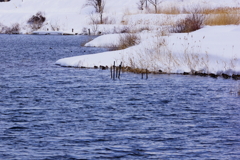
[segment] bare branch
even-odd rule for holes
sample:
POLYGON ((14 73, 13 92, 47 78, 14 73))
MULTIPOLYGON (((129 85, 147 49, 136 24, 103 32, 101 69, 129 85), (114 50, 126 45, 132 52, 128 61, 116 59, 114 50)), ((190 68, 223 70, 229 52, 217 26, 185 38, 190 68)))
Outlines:
POLYGON ((148 0, 149 3, 153 5, 155 9, 155 13, 159 12, 158 11, 158 5, 163 2, 159 0, 148 0))
POLYGON ((139 0, 139 2, 137 4, 139 10, 144 10, 144 5, 146 1, 147 3, 147 0, 139 0))
POLYGON ((100 22, 102 25, 103 21, 103 14, 105 7, 105 0, 87 0, 86 5, 86 6, 90 6, 94 7, 96 12, 99 13, 100 22))

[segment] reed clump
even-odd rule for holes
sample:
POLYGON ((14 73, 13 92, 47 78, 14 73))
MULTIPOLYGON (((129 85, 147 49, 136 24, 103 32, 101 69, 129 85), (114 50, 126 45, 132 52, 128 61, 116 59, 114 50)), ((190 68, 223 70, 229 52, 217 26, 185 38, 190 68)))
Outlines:
POLYGON ((137 34, 131 33, 124 33, 126 34, 121 34, 119 38, 119 42, 118 46, 116 46, 118 50, 125 49, 132 46, 136 45, 140 43, 140 38, 137 34))
POLYGON ((205 16, 202 14, 196 13, 194 13, 187 15, 185 19, 178 20, 176 24, 172 26, 172 29, 170 29, 170 32, 175 33, 187 33, 198 30, 198 29, 202 28, 204 24, 205 16))
POLYGON ((174 5, 170 5, 172 6, 160 8, 157 13, 158 14, 181 14, 182 12, 180 8, 174 5))
POLYGON ((212 9, 207 9, 209 8, 202 9, 202 14, 206 14, 205 25, 211 25, 209 26, 218 25, 239 25, 240 23, 240 8, 236 7, 228 7, 222 8, 224 7, 218 7, 220 8, 212 9))
POLYGON ((240 23, 240 17, 233 14, 225 13, 223 14, 211 14, 206 17, 205 24, 206 25, 214 26, 215 25, 239 25, 240 23))
POLYGON ((138 68, 137 68, 126 66, 127 67, 122 67, 122 71, 125 72, 129 72, 138 74, 145 73, 152 73, 152 72, 146 69, 138 68))

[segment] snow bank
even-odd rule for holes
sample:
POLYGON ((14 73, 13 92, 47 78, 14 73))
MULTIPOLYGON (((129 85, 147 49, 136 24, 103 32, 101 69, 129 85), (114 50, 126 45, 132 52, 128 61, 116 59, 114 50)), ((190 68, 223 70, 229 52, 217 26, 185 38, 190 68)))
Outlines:
MULTIPOLYGON (((60 59, 55 63, 64 66, 71 66, 78 67, 82 66, 89 67, 104 65, 111 66, 115 60, 118 64, 122 61, 125 66, 132 66, 132 59, 135 63, 135 67, 142 68, 147 68, 152 71, 157 70, 161 70, 165 72, 176 73, 190 72, 191 70, 217 74, 225 73, 230 75, 235 74, 240 74, 240 26, 217 26, 211 27, 207 26, 197 31, 187 34, 171 34, 171 35, 162 37, 155 34, 146 35, 142 34, 142 37, 145 37, 139 45, 128 48, 124 50, 115 51, 83 56, 60 59)), ((95 39, 87 44, 87 46, 109 46, 119 37, 116 35, 105 35, 95 39)))

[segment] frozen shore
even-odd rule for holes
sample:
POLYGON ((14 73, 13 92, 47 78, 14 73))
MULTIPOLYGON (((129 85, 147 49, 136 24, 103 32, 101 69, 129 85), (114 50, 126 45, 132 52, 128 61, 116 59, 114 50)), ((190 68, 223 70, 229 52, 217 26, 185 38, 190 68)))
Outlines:
MULTIPOLYGON (((78 56, 60 59, 56 61, 56 65, 78 67, 111 66, 114 60, 117 63, 123 62, 123 66, 128 66, 134 68, 147 69, 154 72, 162 71, 168 73, 192 73, 196 71, 202 73, 224 74, 231 75, 240 74, 240 25, 217 25, 211 26, 205 25, 202 29, 188 33, 170 33, 164 34, 166 28, 176 23, 179 19, 183 19, 189 13, 167 14, 155 14, 151 10, 153 6, 143 10, 139 10, 137 4, 140 0, 106 0, 105 10, 103 16, 106 22, 105 24, 93 24, 92 21, 97 15, 94 11, 93 7, 85 5, 86 0, 55 0, 43 2, 42 0, 12 0, 9 2, 4 2, 0 3, 0 32, 3 27, 14 25, 14 23, 18 23, 22 33, 49 34, 86 34, 90 29, 92 34, 99 34, 101 35, 84 46, 105 47, 117 46, 119 42, 119 35, 128 32, 133 33, 140 37, 140 42, 136 45, 125 49, 90 55, 78 56), (33 32, 27 23, 28 19, 39 11, 43 12, 46 19, 42 28, 33 32)), ((204 8, 210 10, 216 8, 224 8, 233 7, 233 12, 236 8, 236 13, 239 17, 240 0, 230 0, 227 2, 224 0, 186 0, 182 1, 176 0, 166 0, 159 2, 159 9, 165 9, 169 11, 176 9, 176 2, 180 10, 190 10, 196 8, 204 8)))
MULTIPOLYGON (((240 26, 215 26, 213 27, 207 26, 201 29, 191 33, 171 34, 168 36, 159 37, 156 35, 151 34, 151 36, 147 35, 144 33, 140 34, 143 38, 140 44, 123 50, 113 51, 90 55, 79 56, 61 59, 56 62, 56 64, 63 66, 81 67, 82 66, 86 67, 101 66, 111 66, 115 60, 118 63, 123 62, 123 66, 129 66, 133 67, 133 59, 135 68, 145 68, 151 71, 156 71, 160 70, 169 73, 181 73, 194 71, 198 71, 202 73, 207 73, 220 74, 224 73, 229 75, 240 74, 240 26), (157 44, 164 42, 164 46, 158 46, 157 44)), ((86 46, 92 46, 99 47, 110 46, 118 37, 117 33, 116 35, 107 35, 101 36, 86 44, 86 46)))

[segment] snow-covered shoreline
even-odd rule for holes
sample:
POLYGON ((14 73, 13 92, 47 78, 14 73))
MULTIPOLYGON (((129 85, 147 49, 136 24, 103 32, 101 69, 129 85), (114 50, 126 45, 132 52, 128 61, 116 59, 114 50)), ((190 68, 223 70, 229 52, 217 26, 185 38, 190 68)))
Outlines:
MULTIPOLYGON (((172 34, 168 36, 160 37, 154 36, 154 38, 148 36, 143 34, 142 35, 145 39, 138 45, 122 50, 101 53, 97 54, 64 58, 57 61, 56 64, 63 66, 83 67, 90 67, 103 65, 104 66, 111 66, 114 61, 119 62, 123 61, 124 66, 132 66, 130 59, 134 59, 136 68, 146 68, 151 71, 156 71, 161 70, 168 73, 180 73, 196 71, 203 73, 224 74, 232 75, 240 74, 240 26, 233 26, 212 26, 214 27, 207 26, 197 31, 190 33, 172 34), (156 44, 160 43, 164 40, 166 42, 165 46, 161 48, 157 48, 156 44), (172 60, 174 62, 167 62, 172 60)), ((86 46, 102 47, 109 46, 114 42, 110 39, 116 39, 118 35, 103 35, 86 44, 86 46)))
MULTIPOLYGON (((130 66, 134 68, 142 68, 156 72, 160 70, 167 73, 193 73, 193 71, 210 74, 211 73, 219 75, 223 74, 232 75, 240 74, 240 25, 210 26, 205 26, 201 29, 190 33, 179 33, 161 34, 167 26, 186 16, 183 14, 146 14, 138 9, 136 4, 140 0, 124 0, 120 1, 112 0, 106 0, 106 4, 105 11, 103 16, 108 18, 109 24, 103 24, 99 25, 91 24, 91 18, 94 8, 90 6, 85 6, 86 0, 74 0, 70 1, 66 0, 55 0, 51 1, 33 0, 11 0, 10 2, 0 3, 0 22, 4 25, 10 26, 15 23, 19 23, 23 33, 30 33, 32 32, 26 23, 28 19, 38 11, 43 12, 46 17, 46 21, 41 29, 32 33, 39 34, 61 34, 65 33, 78 34, 87 34, 89 29, 96 34, 104 34, 84 45, 94 47, 109 47, 118 45, 119 41, 119 35, 129 30, 140 37, 141 41, 139 44, 122 50, 111 51, 97 54, 71 57, 61 59, 56 61, 56 65, 78 67, 111 66, 114 61, 118 63, 123 62, 123 66, 130 66), (55 27, 59 31, 50 31, 55 27)), ((227 2, 223 0, 166 0, 161 3, 161 7, 166 8, 173 6, 178 3, 179 8, 188 8, 205 7, 209 8, 224 7, 240 7, 240 0, 230 0, 227 2)))

